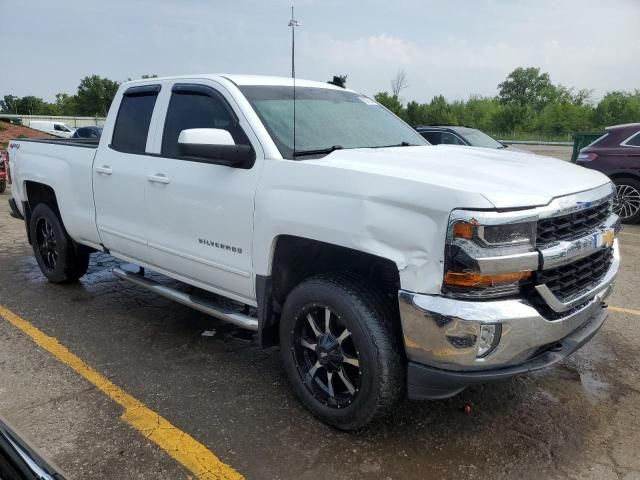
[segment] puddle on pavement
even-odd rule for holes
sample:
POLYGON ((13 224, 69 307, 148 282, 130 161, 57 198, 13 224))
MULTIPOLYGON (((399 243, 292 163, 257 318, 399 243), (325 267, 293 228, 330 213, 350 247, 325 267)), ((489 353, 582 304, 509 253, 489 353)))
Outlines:
POLYGON ((584 394, 589 403, 593 405, 597 404, 598 402, 609 398, 609 384, 595 377, 591 371, 580 373, 580 380, 584 394))
POLYGON ((554 395, 550 392, 544 389, 540 389, 538 393, 541 396, 545 399, 550 401, 554 403, 560 403, 560 399, 556 396, 554 395))

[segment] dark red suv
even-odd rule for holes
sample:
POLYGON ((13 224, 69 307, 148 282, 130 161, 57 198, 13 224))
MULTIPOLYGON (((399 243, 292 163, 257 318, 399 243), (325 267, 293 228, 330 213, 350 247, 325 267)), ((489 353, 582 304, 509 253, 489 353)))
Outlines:
POLYGON ((605 134, 588 146, 582 149, 577 159, 577 163, 584 167, 600 171, 610 177, 616 185, 617 194, 616 205, 617 212, 624 223, 637 223, 640 219, 640 123, 633 123, 608 127, 605 134))

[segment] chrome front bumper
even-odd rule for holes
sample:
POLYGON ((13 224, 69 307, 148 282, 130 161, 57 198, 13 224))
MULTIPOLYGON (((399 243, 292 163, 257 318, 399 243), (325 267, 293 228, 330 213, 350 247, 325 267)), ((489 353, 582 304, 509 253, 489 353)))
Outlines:
POLYGON ((617 244, 614 248, 614 259, 606 275, 598 285, 590 291, 588 297, 582 296, 582 303, 559 318, 547 319, 529 302, 522 298, 514 299, 479 301, 460 300, 436 295, 418 294, 401 290, 399 294, 400 313, 406 354, 409 361, 441 369, 453 371, 468 371, 498 369, 520 364, 529 360, 538 352, 563 340, 595 317, 607 317, 601 304, 611 291, 619 266, 617 244), (501 324, 501 338, 493 351, 484 358, 477 358, 481 324, 501 324))

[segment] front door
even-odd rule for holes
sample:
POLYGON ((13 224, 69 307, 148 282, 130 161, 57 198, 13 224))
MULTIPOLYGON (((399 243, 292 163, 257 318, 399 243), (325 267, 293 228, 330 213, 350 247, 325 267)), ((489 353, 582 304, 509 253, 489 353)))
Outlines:
POLYGON ((148 242, 154 264, 212 291, 243 301, 254 299, 254 286, 252 278, 252 246, 254 201, 258 180, 261 150, 244 117, 238 115, 232 97, 212 82, 211 84, 181 83, 172 86, 162 137, 158 141, 159 155, 150 157, 146 166, 146 197, 148 233, 148 242), (258 156, 252 168, 246 169, 208 163, 196 158, 182 156, 178 145, 180 131, 191 128, 216 128, 229 130, 236 144, 250 144, 258 156))

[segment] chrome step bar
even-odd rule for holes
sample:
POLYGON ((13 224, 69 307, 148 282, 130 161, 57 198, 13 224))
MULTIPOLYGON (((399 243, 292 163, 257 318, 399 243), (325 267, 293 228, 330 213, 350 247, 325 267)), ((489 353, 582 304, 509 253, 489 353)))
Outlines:
POLYGON ((253 331, 258 331, 258 320, 254 317, 229 310, 208 301, 158 283, 137 273, 130 272, 118 267, 113 267, 112 272, 117 278, 128 281, 162 296, 224 321, 245 329, 253 331))

